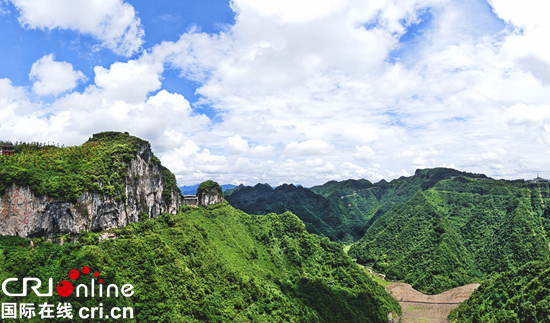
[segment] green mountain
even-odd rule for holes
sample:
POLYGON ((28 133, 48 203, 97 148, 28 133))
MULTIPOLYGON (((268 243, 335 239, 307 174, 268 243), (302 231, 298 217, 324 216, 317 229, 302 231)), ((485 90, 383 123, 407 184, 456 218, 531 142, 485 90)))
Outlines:
POLYGON ((414 176, 399 178, 388 183, 384 180, 374 184, 364 179, 357 180, 333 181, 308 189, 298 186, 285 184, 273 189, 267 184, 258 184, 253 187, 240 186, 236 188, 225 192, 225 197, 232 206, 251 214, 266 214, 272 212, 281 213, 290 210, 306 223, 306 228, 309 232, 329 237, 333 241, 348 243, 356 241, 362 237, 367 229, 380 217, 387 212, 412 198, 420 190, 426 190, 432 187, 442 180, 458 176, 474 178, 488 178, 484 175, 461 172, 453 169, 437 168, 431 169, 417 170, 414 176))
POLYGON ((16 143, 14 156, 0 156, 0 212, 3 216, 0 222, 0 235, 18 235, 25 238, 36 237, 45 237, 50 240, 62 237, 73 240, 77 238, 79 232, 86 230, 99 231, 115 227, 119 228, 143 218, 156 217, 165 212, 174 214, 181 205, 187 203, 178 188, 175 177, 154 155, 148 142, 127 133, 113 132, 105 132, 96 134, 80 146, 62 147, 37 143, 16 143))
POLYGON ((363 238, 350 248, 349 254, 360 263, 371 266, 377 271, 385 273, 389 279, 407 281, 415 288, 428 293, 438 293, 457 286, 486 279, 491 273, 516 268, 530 261, 550 259, 548 239, 545 228, 547 216, 542 211, 550 201, 549 184, 528 184, 510 181, 457 177, 451 180, 442 180, 427 190, 418 192, 409 200, 379 217, 368 229, 363 238))
MULTIPOLYGON (((356 322, 387 322, 389 313, 400 314, 400 306, 381 286, 371 280, 342 250, 339 244, 306 232, 303 222, 289 212, 278 215, 270 214, 263 216, 249 215, 223 202, 205 207, 183 206, 176 215, 164 214, 157 218, 135 222, 123 228, 101 233, 83 232, 76 243, 55 244, 36 238, 31 241, 18 237, 0 235, 0 281, 13 277, 38 277, 45 283, 51 276, 55 283, 68 279, 68 271, 86 266, 99 273, 105 284, 133 284, 135 293, 132 297, 97 297, 97 284, 95 298, 76 297, 74 293, 66 298, 56 295, 48 298, 38 297, 32 292, 27 296, 15 299, 20 303, 47 303, 69 302, 75 311, 83 307, 97 307, 100 302, 107 314, 112 307, 130 307, 134 310, 133 322, 356 322), (99 242, 108 233, 111 238, 99 242)), ((8 284, 8 292, 14 293, 22 290, 22 279, 8 284)), ((14 302, 14 298, 0 293, 0 303, 14 302)), ((81 277, 72 284, 89 282, 91 278, 81 272, 81 277)), ((29 322, 42 321, 38 315, 29 322)), ((109 317, 105 322, 116 321, 109 317)), ((65 321, 58 318, 49 321, 65 321)))
POLYGON ((463 322, 467 323, 480 322, 550 322, 550 261, 538 261, 528 263, 520 268, 515 268, 505 272, 494 275, 483 283, 472 295, 449 315, 449 320, 456 323, 463 322))
POLYGON ((385 273, 390 280, 401 280, 426 293, 437 293, 468 283, 481 281, 494 272, 499 272, 518 267, 530 261, 548 259, 550 255, 547 232, 550 228, 550 211, 543 213, 550 201, 549 183, 532 184, 522 181, 494 180, 484 175, 443 168, 417 170, 414 176, 400 178, 390 182, 382 181, 373 184, 366 180, 333 181, 308 189, 286 185, 274 190, 266 184, 249 187, 241 186, 226 194, 226 200, 235 207, 254 214, 291 211, 304 221, 309 232, 326 236, 335 241, 346 243, 356 241, 349 250, 350 256, 362 264, 373 267, 375 271, 385 273))
POLYGON ((250 214, 254 214, 283 213, 289 211, 297 215, 305 224, 308 232, 328 237, 334 241, 348 241, 355 240, 360 237, 365 224, 343 216, 338 204, 334 203, 329 199, 313 192, 301 186, 297 186, 285 184, 273 189, 267 184, 258 184, 253 187, 248 187, 240 186, 232 190, 226 191, 224 197, 232 206, 250 214))

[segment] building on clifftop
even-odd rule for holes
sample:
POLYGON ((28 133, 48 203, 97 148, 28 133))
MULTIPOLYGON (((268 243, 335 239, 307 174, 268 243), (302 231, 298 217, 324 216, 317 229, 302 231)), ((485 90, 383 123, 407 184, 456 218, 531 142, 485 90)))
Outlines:
POLYGON ((6 142, 2 142, 1 149, 1 155, 12 156, 13 156, 14 152, 14 148, 13 144, 9 141, 4 141, 6 142))
POLYGON ((547 183, 550 181, 547 179, 541 178, 537 172, 537 177, 529 182, 534 183, 547 183))

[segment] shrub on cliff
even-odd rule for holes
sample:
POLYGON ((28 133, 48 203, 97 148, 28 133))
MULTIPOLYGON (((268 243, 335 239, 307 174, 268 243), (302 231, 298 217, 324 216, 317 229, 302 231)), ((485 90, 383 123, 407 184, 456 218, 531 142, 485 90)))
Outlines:
MULTIPOLYGON (((145 146, 149 148, 143 154, 142 158, 151 160, 150 166, 156 165, 160 166, 165 187, 179 192, 174 176, 167 169, 163 168, 158 159, 150 153, 150 144, 146 141, 126 133, 114 132, 103 132, 95 135, 81 146, 61 147, 39 143, 16 143, 15 147, 18 153, 13 156, 0 156, 0 194, 4 193, 7 188, 14 184, 29 187, 35 194, 51 196, 76 202, 80 194, 85 191, 94 192, 120 200, 126 199, 125 189, 127 174, 127 169, 132 160, 136 158, 140 148, 145 146)), ((171 198, 170 192, 162 192, 166 200, 171 198)))
POLYGON ((203 195, 208 193, 212 194, 213 193, 219 195, 223 197, 223 191, 220 185, 216 182, 211 180, 207 180, 207 181, 201 183, 197 189, 197 196, 199 201, 202 199, 203 195))

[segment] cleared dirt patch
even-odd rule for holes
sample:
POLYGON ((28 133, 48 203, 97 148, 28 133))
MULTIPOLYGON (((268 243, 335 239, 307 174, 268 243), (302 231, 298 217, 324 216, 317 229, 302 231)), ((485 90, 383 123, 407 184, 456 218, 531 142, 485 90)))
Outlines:
POLYGON ((455 288, 436 295, 427 295, 413 289, 411 285, 402 283, 391 283, 386 286, 386 291, 392 295, 400 304, 403 310, 402 323, 432 322, 448 322, 447 317, 451 310, 470 297, 471 293, 481 284, 471 284, 455 288))

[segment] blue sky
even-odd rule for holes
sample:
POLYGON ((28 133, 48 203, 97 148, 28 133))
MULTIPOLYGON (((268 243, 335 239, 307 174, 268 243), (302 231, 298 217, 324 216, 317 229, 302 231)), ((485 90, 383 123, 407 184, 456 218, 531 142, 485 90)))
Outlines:
MULTIPOLYGON (((27 87, 32 85, 29 74, 32 64, 45 55, 54 53, 57 61, 66 61, 71 63, 75 69, 82 71, 87 78, 87 82, 81 82, 74 90, 82 92, 88 84, 93 83, 94 73, 93 68, 99 65, 107 68, 113 63, 121 60, 120 56, 107 49, 93 50, 93 46, 98 46, 102 42, 91 36, 67 29, 40 30, 25 28, 18 22, 18 8, 9 2, 3 2, 1 7, 4 12, 0 17, 0 41, 4 44, 13 44, 9 46, 1 46, 0 51, 3 67, 0 71, 0 78, 9 78, 14 85, 27 87)), ((230 25, 234 24, 234 13, 231 9, 228 1, 163 1, 154 3, 150 1, 135 1, 129 2, 135 9, 145 32, 142 49, 147 50, 164 41, 177 41, 181 35, 194 26, 207 33, 216 33, 230 25)), ((190 102, 195 102, 199 96, 194 95, 198 84, 181 78, 178 71, 169 69, 163 73, 163 88, 170 92, 182 93, 190 102)), ((46 98, 41 97, 37 99, 53 102, 54 97, 46 98)), ((130 58, 139 57, 139 52, 135 52, 130 58)))
POLYGON ((278 0, 188 1, 56 0, 6 0, 0 1, 0 126, 0 138, 22 141, 52 141, 67 145, 81 144, 93 133, 106 130, 127 131, 151 142, 155 153, 176 174, 179 185, 190 185, 208 179, 232 184, 266 182, 274 186, 289 182, 312 186, 332 180, 363 178, 375 181, 413 174, 416 168, 444 166, 504 178, 550 177, 545 170, 550 151, 550 49, 545 45, 550 25, 543 13, 548 9, 543 1, 527 0, 518 4, 503 0, 376 0, 278 0))

